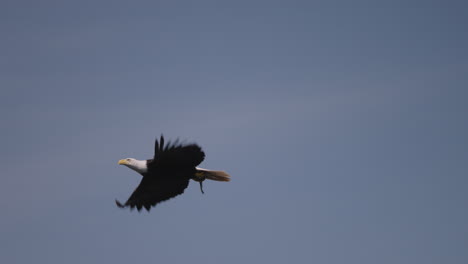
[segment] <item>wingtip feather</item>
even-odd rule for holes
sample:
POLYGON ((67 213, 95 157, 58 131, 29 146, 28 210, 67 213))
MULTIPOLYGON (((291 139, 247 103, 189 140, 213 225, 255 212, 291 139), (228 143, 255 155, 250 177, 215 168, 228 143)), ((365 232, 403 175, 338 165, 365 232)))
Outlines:
POLYGON ((125 206, 116 199, 115 201, 117 206, 120 208, 124 208, 125 206))
POLYGON ((164 138, 163 134, 161 134, 160 139, 160 143, 159 150, 162 151, 164 150, 164 138))

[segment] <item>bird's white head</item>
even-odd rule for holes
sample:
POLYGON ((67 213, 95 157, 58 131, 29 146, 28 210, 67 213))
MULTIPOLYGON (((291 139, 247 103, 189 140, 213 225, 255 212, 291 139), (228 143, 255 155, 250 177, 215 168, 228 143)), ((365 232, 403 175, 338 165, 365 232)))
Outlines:
POLYGON ((118 164, 120 165, 124 165, 133 170, 134 170, 139 173, 146 173, 147 171, 147 167, 146 160, 138 160, 131 158, 125 158, 127 159, 123 159, 119 160, 118 164))

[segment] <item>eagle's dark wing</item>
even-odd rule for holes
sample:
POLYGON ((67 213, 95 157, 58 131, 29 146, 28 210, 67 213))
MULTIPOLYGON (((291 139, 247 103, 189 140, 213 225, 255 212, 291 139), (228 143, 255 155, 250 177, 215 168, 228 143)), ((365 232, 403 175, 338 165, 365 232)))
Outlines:
POLYGON ((159 144, 157 139, 155 142, 155 150, 154 159, 148 163, 149 169, 156 167, 156 166, 162 168, 175 167, 179 168, 184 167, 194 167, 201 163, 204 159, 205 155, 200 146, 194 144, 184 145, 178 144, 178 140, 173 143, 169 142, 165 145, 163 136, 161 136, 159 144))
POLYGON ((135 190, 127 201, 123 204, 116 200, 117 205, 122 208, 125 207, 129 207, 132 209, 136 207, 139 211, 144 207, 148 212, 151 207, 161 202, 165 201, 183 193, 187 187, 190 179, 187 173, 177 172, 173 174, 165 172, 164 175, 150 175, 144 176, 139 185, 135 190))

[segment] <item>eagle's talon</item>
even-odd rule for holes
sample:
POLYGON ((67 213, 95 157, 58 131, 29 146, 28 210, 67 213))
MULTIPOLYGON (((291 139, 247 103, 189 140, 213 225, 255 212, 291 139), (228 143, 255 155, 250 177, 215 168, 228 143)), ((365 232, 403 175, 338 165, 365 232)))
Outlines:
POLYGON ((204 194, 202 182, 200 180, 199 185, 200 183, 200 189, 202 193, 203 194, 204 194))

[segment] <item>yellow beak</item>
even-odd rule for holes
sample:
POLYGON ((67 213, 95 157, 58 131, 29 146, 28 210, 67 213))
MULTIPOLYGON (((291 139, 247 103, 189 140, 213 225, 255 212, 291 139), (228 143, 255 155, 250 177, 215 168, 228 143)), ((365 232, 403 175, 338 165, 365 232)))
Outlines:
POLYGON ((118 161, 119 166, 120 165, 124 165, 127 164, 127 161, 124 159, 122 159, 118 161))

